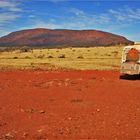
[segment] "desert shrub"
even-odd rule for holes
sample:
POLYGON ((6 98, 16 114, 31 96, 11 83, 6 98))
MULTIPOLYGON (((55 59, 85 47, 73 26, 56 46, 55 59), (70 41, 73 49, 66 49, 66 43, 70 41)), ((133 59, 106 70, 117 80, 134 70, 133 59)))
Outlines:
POLYGON ((33 54, 34 58, 36 58, 38 56, 35 54, 33 54))
POLYGON ((4 52, 5 50, 4 49, 0 49, 0 52, 4 52))
POLYGON ((115 55, 113 56, 117 56, 119 52, 118 51, 114 51, 111 53, 115 55))
POLYGON ((23 48, 21 49, 20 50, 21 53, 25 52, 29 52, 30 50, 31 49, 23 48))
POLYGON ((71 50, 74 52, 77 50, 73 49, 71 50))
POLYGON ((106 53, 103 55, 108 56, 112 56, 110 54, 106 53))
POLYGON ((37 58, 41 59, 45 57, 45 55, 43 53, 42 55, 38 55, 37 58))
POLYGON ((113 53, 115 54, 120 52, 116 51, 112 51, 112 53, 113 53))
POLYGON ((88 46, 84 45, 82 47, 86 48, 90 48, 92 46, 88 46))
POLYGON ((3 46, 0 50, 0 52, 12 52, 16 50, 16 48, 8 47, 4 47, 3 49, 3 46))
POLYGON ((27 56, 25 56, 25 59, 31 59, 31 57, 27 56))
POLYGON ((57 57, 59 58, 66 58, 65 55, 66 54, 61 54, 61 55, 57 57))
POLYGON ((83 59, 84 58, 81 54, 81 56, 76 57, 79 59, 83 59))
POLYGON ((29 64, 32 66, 34 66, 34 63, 32 62, 29 64))
POLYGON ((14 59, 18 59, 18 57, 16 56, 14 57, 12 58, 14 59))
POLYGON ((94 53, 95 56, 99 54, 98 53, 94 53))
POLYGON ((59 50, 56 50, 56 52, 59 52, 59 50))
POLYGON ((52 58, 54 57, 50 55, 46 58, 52 58))

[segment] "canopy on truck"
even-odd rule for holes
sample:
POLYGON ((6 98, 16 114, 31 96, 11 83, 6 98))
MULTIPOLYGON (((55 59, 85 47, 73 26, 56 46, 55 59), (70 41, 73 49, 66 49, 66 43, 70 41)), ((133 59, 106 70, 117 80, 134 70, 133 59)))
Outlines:
POLYGON ((126 46, 125 45, 124 50, 131 50, 129 49, 134 48, 138 50, 139 50, 140 53, 140 45, 129 45, 131 46, 126 46))

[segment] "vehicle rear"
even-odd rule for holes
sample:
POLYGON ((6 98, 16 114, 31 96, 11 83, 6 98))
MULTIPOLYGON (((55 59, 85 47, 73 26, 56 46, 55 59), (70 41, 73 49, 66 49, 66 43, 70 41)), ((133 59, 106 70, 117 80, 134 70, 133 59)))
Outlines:
POLYGON ((131 46, 128 46, 124 47, 122 55, 121 70, 121 74, 125 74, 134 75, 140 74, 140 45, 135 45, 131 46))

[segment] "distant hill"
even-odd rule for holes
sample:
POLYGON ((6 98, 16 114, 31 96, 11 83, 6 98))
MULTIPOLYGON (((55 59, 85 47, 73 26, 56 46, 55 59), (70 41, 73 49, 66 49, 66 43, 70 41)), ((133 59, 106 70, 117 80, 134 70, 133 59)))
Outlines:
POLYGON ((13 32, 7 35, 0 38, 0 46, 8 47, 9 46, 27 46, 34 47, 47 46, 72 46, 77 47, 94 46, 105 46, 122 44, 123 45, 134 44, 134 42, 130 41, 124 37, 110 33, 105 32, 96 30, 72 30, 56 29, 54 30, 42 28, 38 28, 36 29, 32 29, 24 30, 13 32))

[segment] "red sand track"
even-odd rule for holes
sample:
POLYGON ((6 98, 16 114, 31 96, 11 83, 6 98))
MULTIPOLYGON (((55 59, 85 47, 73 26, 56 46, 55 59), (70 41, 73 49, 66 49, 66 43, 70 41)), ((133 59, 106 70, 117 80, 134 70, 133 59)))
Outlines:
POLYGON ((0 72, 0 138, 3 139, 41 139, 94 139, 140 139, 140 80, 119 80, 119 72, 107 71, 81 71, 57 72, 35 71, 12 71, 10 72, 0 72))

